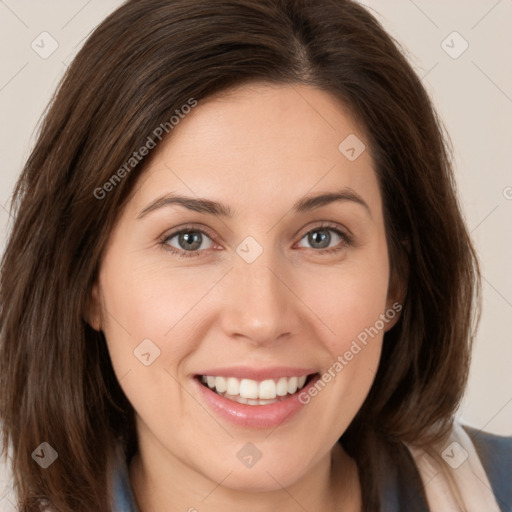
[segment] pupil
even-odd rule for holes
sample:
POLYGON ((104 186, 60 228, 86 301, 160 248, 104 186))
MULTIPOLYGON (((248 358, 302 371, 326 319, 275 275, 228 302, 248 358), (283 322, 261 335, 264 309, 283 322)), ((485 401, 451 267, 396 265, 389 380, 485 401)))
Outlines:
POLYGON ((325 230, 318 230, 309 235, 309 243, 314 247, 319 247, 314 244, 325 242, 320 248, 324 248, 329 246, 330 240, 330 235, 329 231, 325 230), (321 235, 319 236, 315 236, 319 234, 321 235))
POLYGON ((199 248, 201 244, 201 234, 196 231, 190 231, 181 234, 180 239, 180 245, 185 249, 190 250, 194 250, 199 248), (187 243, 189 245, 187 248, 187 243))

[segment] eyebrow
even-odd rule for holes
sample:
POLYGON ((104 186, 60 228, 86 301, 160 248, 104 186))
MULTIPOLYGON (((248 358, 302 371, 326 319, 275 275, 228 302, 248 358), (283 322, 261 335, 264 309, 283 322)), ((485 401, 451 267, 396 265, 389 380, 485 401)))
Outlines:
MULTIPOLYGON (((190 210, 215 216, 227 218, 232 218, 234 214, 233 210, 227 205, 216 201, 204 198, 196 198, 170 193, 156 199, 143 209, 137 217, 139 219, 156 210, 173 205, 179 205, 190 210)), ((306 196, 300 199, 293 205, 292 210, 297 213, 304 213, 334 202, 351 202, 360 205, 366 209, 371 218, 371 211, 367 203, 353 190, 349 188, 344 188, 340 190, 318 194, 313 196, 306 196)))

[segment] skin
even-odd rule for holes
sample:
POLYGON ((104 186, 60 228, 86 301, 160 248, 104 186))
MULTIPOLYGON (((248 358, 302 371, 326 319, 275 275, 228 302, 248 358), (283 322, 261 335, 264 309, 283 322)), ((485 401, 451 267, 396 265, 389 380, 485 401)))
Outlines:
POLYGON ((290 511, 361 510, 361 492, 355 463, 337 443, 366 398, 379 364, 383 333, 395 324, 397 314, 296 417, 273 429, 241 428, 214 415, 191 385, 191 379, 200 369, 238 365, 311 367, 326 370, 347 351, 358 334, 378 320, 399 297, 391 283, 381 197, 372 159, 367 150, 350 162, 337 147, 352 132, 364 141, 364 133, 334 96, 310 86, 250 84, 198 103, 157 149, 112 232, 101 263, 98 280, 93 289, 90 324, 105 333, 116 376, 136 412, 139 451, 130 464, 131 483, 141 512, 172 510, 224 511, 290 511), (138 219, 140 212, 159 196, 170 192, 220 201, 233 209, 233 218, 221 218, 174 205, 157 209, 138 219), (292 212, 292 205, 301 197, 347 187, 362 197, 368 208, 350 200, 334 202, 304 213, 292 212), (165 249, 166 245, 186 253, 188 246, 176 236, 160 244, 165 235, 189 225, 206 231, 194 257, 180 257, 165 249), (160 356, 149 366, 142 365, 132 352, 147 337, 160 348, 160 356), (333 232, 322 228, 317 235, 331 236, 331 240, 317 246, 307 235, 324 222, 351 234, 352 242, 347 244, 333 232), (235 250, 248 235, 254 238, 264 250, 250 265, 235 250), (248 441, 257 446, 263 457, 251 468, 245 467, 235 455, 248 441), (324 247, 341 249, 326 255, 324 247))

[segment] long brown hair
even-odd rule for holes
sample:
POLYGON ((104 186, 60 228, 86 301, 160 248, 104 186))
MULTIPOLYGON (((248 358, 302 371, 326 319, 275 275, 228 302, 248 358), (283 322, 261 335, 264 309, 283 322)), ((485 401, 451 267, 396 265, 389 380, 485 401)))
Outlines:
POLYGON ((479 268, 457 201, 445 136, 423 86, 397 46, 369 12, 352 0, 129 0, 95 29, 66 73, 41 126, 37 142, 16 185, 12 204, 13 224, 1 267, 0 415, 5 455, 11 443, 14 480, 21 512, 41 510, 48 505, 58 512, 108 511, 114 444, 121 443, 128 458, 136 449, 133 410, 116 380, 103 334, 92 329, 85 320, 91 286, 96 278, 104 246, 122 207, 147 163, 147 157, 108 188, 108 194, 97 193, 163 123, 192 98, 197 102, 245 82, 300 83, 321 88, 339 98, 364 128, 382 194, 392 276, 407 278, 407 291, 399 323, 385 335, 380 367, 368 397, 341 440, 360 468, 365 511, 380 511, 378 492, 380 479, 377 446, 428 443, 448 430, 466 384, 479 295, 479 268), (30 455, 44 441, 58 450, 58 462, 43 470, 30 455), (433 435, 428 428, 440 425, 433 435))

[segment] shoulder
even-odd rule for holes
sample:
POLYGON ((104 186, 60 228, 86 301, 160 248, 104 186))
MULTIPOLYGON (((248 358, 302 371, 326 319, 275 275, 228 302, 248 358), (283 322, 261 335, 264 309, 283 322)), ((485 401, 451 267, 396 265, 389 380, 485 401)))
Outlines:
POLYGON ((499 506, 503 511, 512 512, 512 487, 511 483, 512 475, 512 436, 503 436, 492 434, 461 423, 461 426, 469 436, 475 448, 491 485, 499 506))

